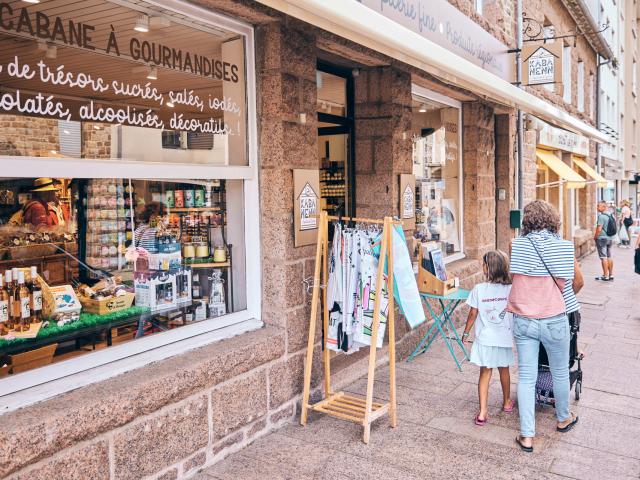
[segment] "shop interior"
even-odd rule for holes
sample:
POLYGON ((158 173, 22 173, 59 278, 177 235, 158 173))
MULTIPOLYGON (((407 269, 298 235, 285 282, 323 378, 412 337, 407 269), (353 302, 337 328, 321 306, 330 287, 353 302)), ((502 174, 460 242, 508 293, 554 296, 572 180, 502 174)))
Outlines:
POLYGON ((317 71, 317 112, 319 124, 318 133, 318 157, 320 173, 320 186, 321 208, 328 211, 332 215, 355 215, 355 181, 353 131, 353 80, 350 71, 343 71, 337 67, 320 64, 317 71))
POLYGON ((416 255, 420 244, 429 244, 440 249, 445 259, 462 251, 461 236, 461 220, 460 197, 461 193, 460 176, 461 163, 460 158, 459 109, 414 94, 412 102, 413 173, 416 180, 416 228, 414 234, 416 255))
POLYGON ((3 277, 0 300, 7 303, 6 318, 0 324, 0 360, 6 374, 20 371, 207 319, 213 319, 246 308, 246 294, 233 288, 243 280, 244 274, 234 263, 237 257, 244 264, 242 247, 234 250, 232 241, 244 242, 241 225, 229 221, 228 195, 241 187, 237 181, 223 180, 178 182, 128 179, 89 179, 21 178, 0 180, 0 271, 3 277), (16 300, 23 295, 29 314, 24 314, 16 300), (19 367, 23 356, 27 365, 19 367), (33 289, 40 289, 39 300, 33 289), (234 280, 234 272, 242 278, 234 280))

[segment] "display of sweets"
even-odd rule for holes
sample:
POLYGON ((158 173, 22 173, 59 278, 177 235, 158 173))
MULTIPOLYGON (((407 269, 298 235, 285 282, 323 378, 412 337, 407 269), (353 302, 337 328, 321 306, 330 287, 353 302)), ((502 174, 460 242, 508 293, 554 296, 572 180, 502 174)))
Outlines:
POLYGON ((128 242, 132 240, 131 227, 132 210, 135 203, 135 192, 133 186, 129 184, 127 180, 117 179, 95 179, 88 182, 87 189, 87 205, 86 216, 87 220, 86 249, 86 263, 93 268, 108 270, 117 270, 123 268, 126 262, 124 256, 128 242))

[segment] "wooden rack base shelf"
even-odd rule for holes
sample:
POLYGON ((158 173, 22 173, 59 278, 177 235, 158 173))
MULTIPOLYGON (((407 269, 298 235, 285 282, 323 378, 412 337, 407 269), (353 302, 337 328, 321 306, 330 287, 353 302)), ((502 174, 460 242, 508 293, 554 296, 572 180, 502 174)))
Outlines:
MULTIPOLYGON (((300 423, 306 425, 310 410, 364 426, 363 439, 364 443, 369 444, 371 426, 372 422, 385 415, 389 415, 391 428, 397 426, 396 386, 395 375, 395 337, 394 314, 393 281, 392 230, 394 225, 399 223, 386 216, 383 221, 370 219, 342 217, 340 220, 383 225, 382 237, 377 275, 376 292, 374 305, 372 330, 370 342, 367 384, 367 392, 365 397, 356 396, 342 392, 331 392, 330 351, 326 346, 323 350, 324 382, 324 399, 314 404, 309 403, 311 388, 312 365, 316 334, 316 322, 321 280, 323 285, 328 285, 328 259, 329 255, 328 228, 329 220, 339 220, 329 216, 325 210, 319 216, 318 235, 308 342, 304 374, 304 385, 300 423), (377 348, 378 333, 380 321, 380 300, 382 295, 383 275, 386 261, 388 273, 386 281, 389 297, 387 325, 390 380, 389 403, 373 402, 373 393, 377 348)), ((327 308, 327 289, 323 288, 322 295, 324 332, 329 332, 329 308, 327 308)))

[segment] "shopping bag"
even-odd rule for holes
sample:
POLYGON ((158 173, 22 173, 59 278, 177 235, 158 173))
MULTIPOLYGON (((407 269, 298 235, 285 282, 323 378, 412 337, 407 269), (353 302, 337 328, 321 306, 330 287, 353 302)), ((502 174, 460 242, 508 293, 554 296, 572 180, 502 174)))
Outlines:
POLYGON ((625 242, 629 241, 629 236, 626 227, 623 225, 621 225, 619 232, 619 237, 621 242, 625 242))
POLYGON ((636 248, 635 253, 634 262, 635 268, 635 272, 636 274, 640 274, 640 248, 636 248))

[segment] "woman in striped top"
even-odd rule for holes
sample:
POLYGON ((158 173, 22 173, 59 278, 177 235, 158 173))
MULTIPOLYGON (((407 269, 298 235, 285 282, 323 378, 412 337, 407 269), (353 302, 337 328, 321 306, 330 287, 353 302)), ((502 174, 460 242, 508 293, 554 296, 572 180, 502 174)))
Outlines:
POLYGON ((521 433, 515 440, 525 452, 532 452, 535 433, 535 385, 537 380, 539 347, 542 342, 547 352, 553 381, 558 432, 567 432, 578 422, 578 417, 569 411, 569 351, 570 331, 567 314, 567 307, 574 309, 577 305, 572 286, 575 275, 575 256, 573 243, 559 237, 560 217, 554 207, 546 202, 537 200, 525 206, 522 225, 522 235, 512 241, 510 272, 514 278, 507 308, 514 316, 514 335, 518 353, 519 376, 518 389, 518 399, 521 433))
POLYGON ((162 203, 153 201, 148 203, 147 203, 143 211, 140 215, 140 220, 141 224, 134 230, 134 243, 136 247, 144 248, 151 253, 155 253, 159 250, 157 248, 156 233, 157 231, 156 226, 159 218, 167 214, 165 207, 162 203))

